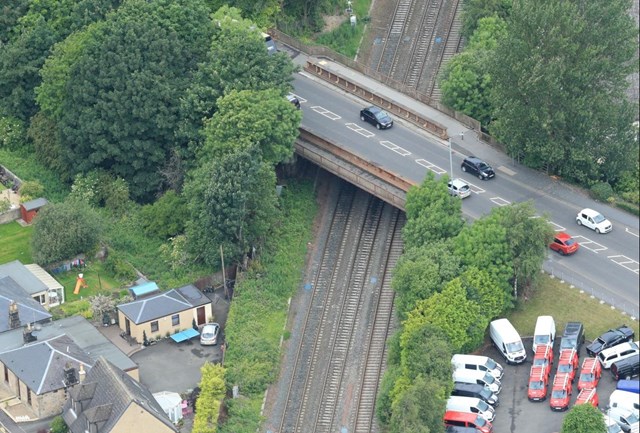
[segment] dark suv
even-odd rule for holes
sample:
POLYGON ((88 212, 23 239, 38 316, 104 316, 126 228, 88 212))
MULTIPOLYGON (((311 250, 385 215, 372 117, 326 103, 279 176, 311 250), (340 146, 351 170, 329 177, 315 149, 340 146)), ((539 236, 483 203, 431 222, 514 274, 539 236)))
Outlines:
POLYGON ((594 357, 599 353, 605 349, 627 341, 632 341, 634 336, 634 331, 625 325, 623 325, 614 330, 610 329, 595 340, 591 344, 587 346, 586 350, 589 356, 594 357))
POLYGON ((625 379, 630 379, 633 377, 640 375, 640 353, 613 363, 610 370, 616 380, 625 379))
POLYGON ((452 395, 455 396, 471 397, 480 399, 489 404, 493 406, 498 406, 499 402, 498 397, 490 389, 483 386, 479 384, 469 384, 465 383, 455 382, 454 387, 452 391, 452 395))
POLYGON ((495 177, 495 173, 491 166, 490 166, 480 159, 474 156, 470 156, 465 158, 461 166, 462 172, 468 172, 476 176, 482 180, 487 180, 495 177))
POLYGON ((565 327, 563 335, 561 341, 560 346, 560 350, 565 349, 574 349, 579 352, 581 346, 584 342, 585 338, 584 333, 584 328, 582 322, 568 322, 565 327))

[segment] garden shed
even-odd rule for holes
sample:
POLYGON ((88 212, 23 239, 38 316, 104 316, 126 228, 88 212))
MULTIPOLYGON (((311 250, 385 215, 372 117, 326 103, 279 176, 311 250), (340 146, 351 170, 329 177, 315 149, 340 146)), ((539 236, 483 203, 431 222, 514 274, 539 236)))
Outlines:
POLYGON ((31 200, 21 204, 20 208, 21 214, 22 219, 29 225, 33 219, 37 214, 42 207, 49 203, 45 198, 36 198, 38 199, 31 200))

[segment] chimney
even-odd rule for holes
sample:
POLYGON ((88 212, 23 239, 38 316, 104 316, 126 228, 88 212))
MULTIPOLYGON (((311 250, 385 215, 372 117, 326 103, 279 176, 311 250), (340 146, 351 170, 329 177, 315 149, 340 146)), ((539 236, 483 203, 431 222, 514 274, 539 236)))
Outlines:
POLYGON ((11 302, 9 306, 9 321, 10 329, 14 329, 20 327, 20 320, 19 316, 18 307, 15 301, 11 301, 11 302))
POLYGON ((37 337, 33 335, 33 330, 30 323, 23 329, 23 340, 25 344, 32 342, 37 340, 37 337))
POLYGON ((84 366, 81 362, 79 370, 79 381, 81 384, 84 380, 86 376, 86 372, 84 368, 84 366))

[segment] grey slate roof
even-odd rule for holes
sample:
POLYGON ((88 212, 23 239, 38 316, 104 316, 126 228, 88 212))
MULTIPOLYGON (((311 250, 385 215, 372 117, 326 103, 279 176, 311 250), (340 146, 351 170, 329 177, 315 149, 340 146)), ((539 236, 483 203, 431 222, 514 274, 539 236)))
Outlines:
MULTIPOLYGON (((17 304, 20 321, 23 326, 29 323, 41 323, 51 320, 52 315, 28 294, 23 289, 15 280, 13 277, 0 275, 0 335, 11 330, 9 322, 9 306, 13 300, 17 304)), ((22 341, 22 332, 20 329, 20 338, 22 341)), ((3 347, 0 343, 0 350, 3 347)))
POLYGON ((134 404, 147 411, 166 425, 169 431, 177 431, 161 407, 148 389, 109 362, 101 356, 87 375, 85 380, 70 390, 70 397, 63 408, 63 417, 69 427, 71 433, 85 433, 87 422, 103 422, 99 429, 99 433, 108 433, 116 426, 120 418, 130 405, 134 404), (78 413, 72 408, 73 401, 82 402, 82 411, 77 407, 78 413))
POLYGON ((45 198, 36 198, 38 199, 31 200, 24 203, 22 205, 25 209, 25 210, 29 211, 40 208, 49 203, 48 202, 45 198))
MULTIPOLYGON (((112 343, 88 321, 83 316, 73 316, 44 324, 37 330, 32 333, 41 341, 47 340, 65 334, 71 338, 77 346, 81 348, 95 362, 101 356, 103 356, 119 368, 125 371, 134 370, 138 368, 137 364, 128 357, 116 346, 112 343)), ((23 330, 21 328, 8 331, 0 334, 0 351, 4 351, 18 348, 24 346, 23 337, 23 330)))
POLYGON ((5 276, 9 276, 19 284, 27 294, 31 295, 42 292, 47 290, 47 286, 39 279, 25 266, 18 260, 17 260, 0 265, 0 277, 5 276))
POLYGON ((36 394, 40 395, 65 388, 65 378, 64 369, 68 366, 73 366, 79 373, 81 363, 85 371, 89 371, 94 361, 65 334, 52 339, 27 345, 19 348, 0 353, 0 361, 36 394))
POLYGON ((212 301, 207 297, 194 286, 190 284, 177 289, 173 289, 163 293, 134 301, 129 303, 118 305, 117 308, 135 324, 139 324, 165 317, 206 304, 212 301))

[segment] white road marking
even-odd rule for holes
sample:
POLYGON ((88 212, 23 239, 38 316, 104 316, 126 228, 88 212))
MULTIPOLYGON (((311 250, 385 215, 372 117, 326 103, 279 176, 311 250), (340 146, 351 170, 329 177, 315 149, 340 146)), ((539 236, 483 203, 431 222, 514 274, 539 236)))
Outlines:
POLYGON ((562 226, 558 224, 553 222, 554 221, 548 221, 553 227, 554 225, 554 231, 558 232, 560 231, 564 231, 566 230, 565 227, 562 226))
POLYGON ((512 203, 500 197, 494 197, 490 199, 492 202, 499 206, 505 206, 510 204, 512 203))
POLYGON ((393 143, 389 141, 383 140, 385 141, 380 141, 380 144, 385 147, 401 155, 402 156, 407 156, 411 154, 412 153, 408 151, 399 146, 398 146, 393 143))
POLYGON ((640 235, 637 234, 630 230, 626 227, 625 228, 625 232, 626 232, 636 237, 640 237, 640 235))
POLYGON ((583 236, 577 235, 579 236, 573 236, 579 243, 581 247, 583 247, 589 250, 598 253, 596 252, 607 250, 608 248, 603 245, 583 236))
POLYGON ((294 96, 299 100, 300 103, 306 103, 307 101, 306 99, 296 94, 292 93, 290 94, 294 96))
POLYGON ((611 256, 608 256, 608 258, 617 264, 639 275, 640 264, 636 261, 630 258, 623 255, 615 255, 611 256))
POLYGON ((416 159, 415 162, 439 175, 441 175, 447 173, 447 171, 433 164, 426 160, 422 159, 416 159))
POLYGON ((375 134, 372 132, 365 129, 354 123, 346 123, 345 126, 355 132, 367 138, 373 137, 375 134))
POLYGON ((312 106, 311 109, 316 112, 332 120, 336 120, 341 118, 342 117, 320 106, 312 106))
POLYGON ((486 192, 484 189, 476 185, 465 181, 469 186, 470 190, 474 193, 479 194, 486 192))

